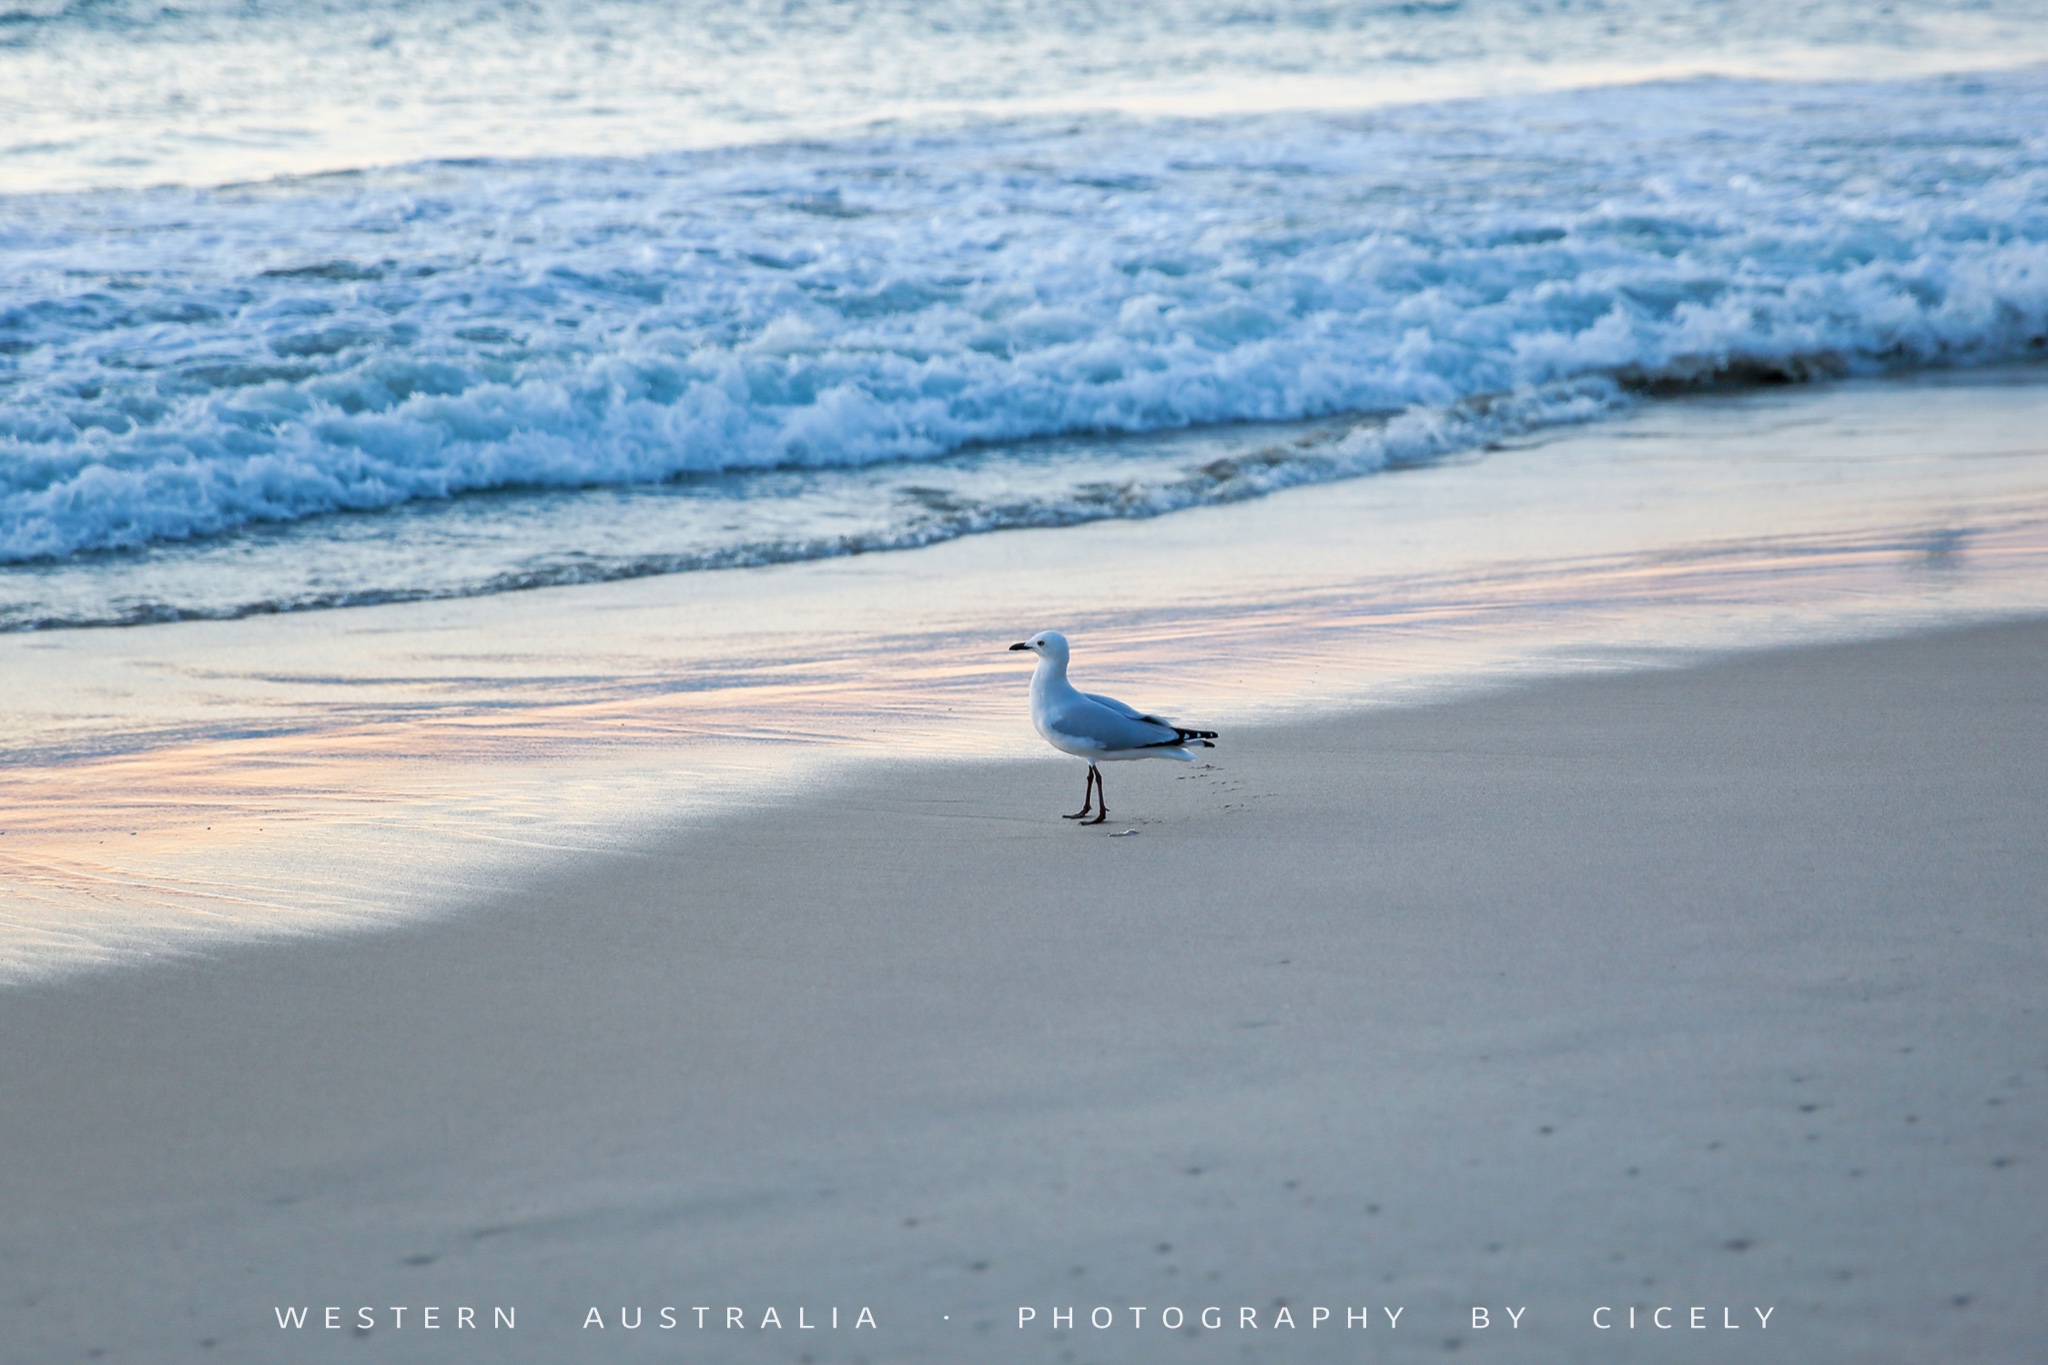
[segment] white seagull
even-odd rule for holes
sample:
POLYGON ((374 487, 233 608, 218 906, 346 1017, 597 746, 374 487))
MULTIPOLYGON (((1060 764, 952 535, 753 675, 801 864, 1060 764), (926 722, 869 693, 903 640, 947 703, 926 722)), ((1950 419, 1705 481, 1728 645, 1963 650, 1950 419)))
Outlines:
POLYGON ((1068 680, 1069 644, 1058 631, 1043 631, 1009 647, 1013 651, 1030 651, 1038 656, 1030 692, 1032 720, 1037 731, 1057 750, 1085 759, 1089 766, 1082 810, 1062 818, 1084 821, 1094 803, 1097 807, 1095 818, 1084 823, 1101 824, 1108 814, 1098 762, 1159 758, 1193 761, 1192 748, 1211 748, 1217 732, 1184 728, 1106 696, 1079 692, 1068 680))

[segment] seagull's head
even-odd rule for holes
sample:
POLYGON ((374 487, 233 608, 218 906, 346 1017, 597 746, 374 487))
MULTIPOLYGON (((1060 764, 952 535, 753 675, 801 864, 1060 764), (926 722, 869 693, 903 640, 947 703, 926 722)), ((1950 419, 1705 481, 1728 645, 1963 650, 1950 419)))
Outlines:
POLYGON ((1067 662, 1069 655, 1068 643, 1064 635, 1056 631, 1040 631, 1026 640, 1010 646, 1010 650, 1031 652, 1062 665, 1067 662))

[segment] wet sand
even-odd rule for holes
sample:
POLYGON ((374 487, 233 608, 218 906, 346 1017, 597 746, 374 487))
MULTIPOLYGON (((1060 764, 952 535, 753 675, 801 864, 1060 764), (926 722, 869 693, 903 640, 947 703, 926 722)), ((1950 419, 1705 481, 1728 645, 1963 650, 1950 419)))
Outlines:
POLYGON ((649 832, 804 788, 846 764, 899 755, 976 759, 1038 752, 1020 713, 1021 670, 1004 646, 1035 628, 1061 627, 1075 640, 1077 676, 1159 708, 1231 727, 1421 701, 1546 675, 1659 666, 1732 649, 1877 636, 2048 611, 2048 370, 2023 366, 1691 397, 1453 461, 1161 518, 969 537, 925 550, 432 602, 116 629, 0 634, 0 883, 0 982, 289 934, 374 930, 528 883, 564 855, 633 845, 649 832))
POLYGON ((1235 728, 1204 770, 1163 764, 1110 769, 1111 824, 1074 828, 1082 771, 1070 761, 868 763, 773 805, 647 832, 633 848, 571 855, 456 914, 350 937, 222 947, 210 956, 17 985, 0 992, 0 1260, 8 1269, 0 1332, 15 1360, 1348 1360, 1470 1356, 1517 1361, 2007 1362, 2048 1356, 2047 1006, 2048 621, 1731 656, 1682 670, 1557 680, 1445 704, 1235 728), (1158 1314, 1214 1307, 1224 1328, 1162 1332, 1158 1314), (306 1329, 279 1329, 284 1306, 311 1307, 306 1329))

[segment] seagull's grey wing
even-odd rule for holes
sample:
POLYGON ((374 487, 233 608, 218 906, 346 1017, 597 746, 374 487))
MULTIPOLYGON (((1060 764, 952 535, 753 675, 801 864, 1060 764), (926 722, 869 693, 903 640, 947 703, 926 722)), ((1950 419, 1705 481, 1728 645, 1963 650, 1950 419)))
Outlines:
POLYGON ((1172 728, 1172 722, 1157 716, 1142 712, 1116 699, 1099 694, 1090 694, 1082 693, 1083 697, 1130 719, 1143 721, 1172 728))
POLYGON ((1046 719, 1050 729, 1071 740, 1093 745, 1106 753, 1174 743, 1181 737, 1172 726, 1102 704, 1104 699, 1077 693, 1065 703, 1051 710, 1046 719))

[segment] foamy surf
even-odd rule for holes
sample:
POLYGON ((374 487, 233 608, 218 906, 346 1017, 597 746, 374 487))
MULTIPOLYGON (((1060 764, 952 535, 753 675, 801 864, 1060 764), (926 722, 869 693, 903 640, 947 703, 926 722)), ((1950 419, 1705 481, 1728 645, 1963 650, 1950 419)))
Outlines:
POLYGON ((1159 513, 1438 456, 1548 424, 1586 420, 1665 387, 2024 359, 2048 344, 2048 77, 2039 71, 1882 83, 1688 82, 1335 114, 1184 120, 997 121, 936 133, 635 158, 444 164, 217 189, 26 196, 6 200, 0 269, 13 284, 0 324, 9 380, 0 414, 0 560, 12 563, 0 620, 13 628, 167 619, 431 596, 915 546, 980 531, 1159 513), (455 529, 388 517, 478 496, 455 529), (583 489, 639 501, 630 540, 583 489), (1275 444, 1239 424, 1313 424, 1275 444), (1190 432, 1178 447, 1107 437, 1190 432))

